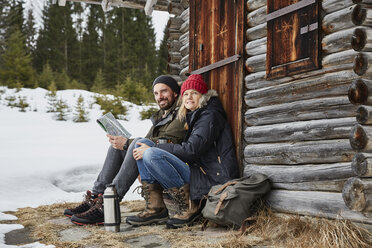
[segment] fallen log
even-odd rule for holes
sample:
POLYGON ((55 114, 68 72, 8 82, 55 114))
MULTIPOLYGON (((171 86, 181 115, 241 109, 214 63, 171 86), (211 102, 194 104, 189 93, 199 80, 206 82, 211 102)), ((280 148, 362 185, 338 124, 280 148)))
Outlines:
POLYGON ((348 179, 345 183, 342 194, 342 196, 347 207, 352 210, 362 212, 372 212, 372 179, 362 179, 355 177, 348 179))
POLYGON ((247 29, 246 33, 246 37, 248 41, 250 41, 262 38, 267 36, 267 24, 266 22, 264 23, 247 29))
POLYGON ((356 74, 360 76, 364 75, 369 76, 371 76, 372 74, 372 52, 362 52, 364 53, 360 53, 355 56, 354 61, 353 69, 356 74))
MULTIPOLYGON (((253 143, 265 143, 286 141, 290 141, 294 142, 298 141, 323 140, 341 138, 348 138, 350 132, 353 125, 356 124, 355 118, 351 117, 346 118, 326 119, 292 122, 277 124, 262 126, 250 126, 245 129, 244 134, 245 141, 250 144, 253 143)), ((353 113, 351 109, 349 113, 353 113)))
POLYGON ((372 152, 372 144, 371 140, 372 136, 372 127, 370 126, 363 126, 359 124, 357 124, 352 127, 349 137, 351 147, 356 150, 360 152, 362 151, 365 152, 372 152))
POLYGON ((358 78, 353 81, 348 90, 348 97, 349 101, 353 104, 359 105, 360 104, 368 105, 372 105, 372 80, 358 78))
POLYGON ((244 158, 247 164, 259 164, 263 165, 278 164, 285 164, 290 165, 299 164, 332 163, 351 162, 355 152, 350 145, 349 139, 337 139, 335 140, 310 141, 291 143, 273 143, 251 144, 247 145, 244 150, 244 158))
POLYGON ((361 177, 372 177, 372 153, 357 153, 353 158, 351 166, 353 171, 356 176, 361 177))
POLYGON ((294 214, 307 215, 336 219, 342 218, 357 222, 372 224, 372 218, 366 217, 361 213, 350 210, 345 204, 341 193, 318 192, 310 191, 299 191, 277 190, 272 190, 266 198, 269 206, 275 211, 294 214))
POLYGON ((266 54, 267 44, 266 40, 267 41, 266 37, 260 39, 252 41, 247 43, 245 47, 246 54, 249 56, 253 56, 262 54, 266 54))
POLYGON ((293 102, 294 101, 336 96, 346 95, 351 82, 358 77, 353 71, 346 70, 332 73, 327 73, 323 75, 319 75, 309 78, 300 79, 295 81, 290 81, 290 86, 287 84, 283 84, 255 90, 248 91, 245 95, 245 102, 248 107, 260 107, 268 105, 293 102))

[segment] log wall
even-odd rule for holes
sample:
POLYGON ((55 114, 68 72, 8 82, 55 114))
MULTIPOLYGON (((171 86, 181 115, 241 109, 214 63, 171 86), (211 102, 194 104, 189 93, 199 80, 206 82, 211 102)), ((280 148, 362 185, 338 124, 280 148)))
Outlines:
POLYGON ((245 83, 245 129, 243 134, 245 142, 244 157, 244 176, 258 172, 268 175, 271 180, 273 189, 268 196, 268 201, 272 208, 277 211, 333 218, 341 217, 355 221, 371 224, 372 200, 372 125, 372 100, 372 26, 371 22, 372 12, 372 2, 360 0, 320 0, 321 12, 321 53, 320 51, 322 69, 271 80, 266 79, 266 53, 267 47, 266 1, 246 0, 246 6, 245 83))

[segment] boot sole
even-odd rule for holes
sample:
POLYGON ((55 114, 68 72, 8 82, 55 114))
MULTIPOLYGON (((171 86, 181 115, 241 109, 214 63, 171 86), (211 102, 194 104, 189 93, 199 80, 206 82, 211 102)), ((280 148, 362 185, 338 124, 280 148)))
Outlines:
POLYGON ((154 224, 160 224, 158 225, 165 224, 167 222, 168 218, 167 216, 167 218, 155 219, 150 220, 142 222, 140 222, 130 221, 126 219, 126 223, 136 227, 138 226, 142 226, 154 224))
POLYGON ((166 225, 167 228, 170 229, 174 229, 181 228, 185 226, 192 226, 195 221, 202 216, 199 214, 197 215, 188 222, 186 223, 178 223, 180 224, 176 223, 172 224, 167 222, 166 225))
POLYGON ((70 221, 73 223, 80 226, 86 226, 95 225, 97 226, 104 225, 104 222, 92 223, 82 223, 74 221, 70 221))
POLYGON ((71 218, 73 216, 71 215, 63 214, 66 216, 66 217, 71 218))

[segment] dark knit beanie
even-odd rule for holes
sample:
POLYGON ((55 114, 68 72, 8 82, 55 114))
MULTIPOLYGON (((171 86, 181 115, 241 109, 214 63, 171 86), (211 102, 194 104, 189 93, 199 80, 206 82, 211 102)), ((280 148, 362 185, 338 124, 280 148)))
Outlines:
POLYGON ((180 87, 177 82, 173 77, 166 75, 162 75, 158 77, 157 77, 154 81, 152 85, 153 89, 156 84, 161 83, 165 84, 170 87, 173 91, 179 95, 180 93, 180 87))
POLYGON ((181 88, 181 96, 187 90, 192 89, 196 90, 202 94, 204 94, 208 92, 208 87, 206 83, 203 79, 201 75, 197 74, 191 74, 182 85, 181 88))

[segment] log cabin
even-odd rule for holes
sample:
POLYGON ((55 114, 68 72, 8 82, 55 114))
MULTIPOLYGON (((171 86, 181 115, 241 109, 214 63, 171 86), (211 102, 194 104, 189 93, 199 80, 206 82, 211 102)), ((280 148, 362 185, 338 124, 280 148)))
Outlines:
MULTIPOLYGON (((272 184, 272 190, 266 198, 272 209, 278 212, 338 219, 345 219, 372 226, 372 0, 207 0, 68 0, 101 5, 104 11, 110 6, 143 9, 149 16, 154 9, 171 13, 167 26, 168 42, 168 73, 176 78, 180 83, 190 74, 201 73, 211 89, 216 89, 228 116, 228 121, 232 127, 242 176, 257 172, 268 175, 272 184)), ((67 0, 58 0, 58 4, 63 6, 67 0)))

